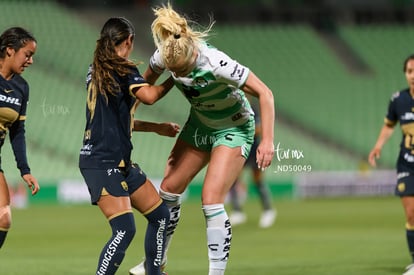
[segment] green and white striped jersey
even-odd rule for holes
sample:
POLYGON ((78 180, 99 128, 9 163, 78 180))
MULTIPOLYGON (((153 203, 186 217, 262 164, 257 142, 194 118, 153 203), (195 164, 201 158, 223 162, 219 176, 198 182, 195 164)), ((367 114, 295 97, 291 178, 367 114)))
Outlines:
MULTIPOLYGON (((186 77, 177 77, 172 74, 175 84, 191 104, 191 115, 195 115, 204 126, 214 129, 223 129, 241 125, 247 122, 250 116, 254 114, 252 109, 243 91, 240 90, 246 81, 249 73, 249 69, 229 57, 229 56, 208 44, 201 44, 199 48, 198 55, 194 69, 186 77)), ((161 53, 157 50, 152 56, 150 60, 150 65, 153 70, 159 74, 163 73, 166 68, 162 59, 161 53)))

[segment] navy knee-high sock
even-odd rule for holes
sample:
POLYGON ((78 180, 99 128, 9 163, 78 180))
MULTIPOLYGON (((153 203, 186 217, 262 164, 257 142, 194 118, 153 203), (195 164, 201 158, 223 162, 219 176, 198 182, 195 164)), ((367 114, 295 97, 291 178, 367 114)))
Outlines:
POLYGON ((237 189, 238 185, 238 180, 235 181, 237 182, 234 182, 229 192, 230 201, 233 209, 232 210, 236 212, 242 212, 242 209, 240 201, 239 194, 237 189))
POLYGON ((6 238, 8 232, 9 231, 5 230, 0 229, 0 248, 1 248, 6 238))
POLYGON ((406 228, 406 236, 409 252, 413 262, 414 264, 414 230, 411 228, 406 228))
POLYGON ((134 217, 132 213, 129 212, 113 218, 109 221, 112 231, 112 236, 103 249, 100 255, 98 266, 96 273, 96 275, 113 275, 116 271, 120 265, 125 255, 125 253, 134 236, 136 231, 134 217))
POLYGON ((261 180, 259 183, 255 184, 256 189, 258 194, 259 194, 260 200, 262 204, 263 210, 268 210, 272 209, 271 198, 270 190, 268 188, 261 180))
POLYGON ((149 213, 144 215, 148 219, 148 224, 145 238, 146 268, 147 275, 160 274, 162 261, 165 250, 165 245, 166 229, 169 222, 169 218, 170 214, 166 205, 162 200, 158 207, 149 213))

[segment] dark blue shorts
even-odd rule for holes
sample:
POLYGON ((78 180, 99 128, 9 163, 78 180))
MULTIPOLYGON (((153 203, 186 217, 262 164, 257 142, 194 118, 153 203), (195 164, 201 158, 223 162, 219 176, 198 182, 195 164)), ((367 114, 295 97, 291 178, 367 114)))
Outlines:
POLYGON ((396 195, 401 197, 406 196, 414 196, 414 175, 412 175, 408 173, 400 172, 397 176, 397 184, 395 189, 395 193, 396 195))
POLYGON ((136 164, 127 168, 96 169, 80 169, 81 173, 85 180, 91 197, 91 203, 96 205, 103 193, 107 193, 113 196, 128 196, 137 190, 140 186, 144 184, 147 178, 146 174, 142 171, 138 165, 136 164))

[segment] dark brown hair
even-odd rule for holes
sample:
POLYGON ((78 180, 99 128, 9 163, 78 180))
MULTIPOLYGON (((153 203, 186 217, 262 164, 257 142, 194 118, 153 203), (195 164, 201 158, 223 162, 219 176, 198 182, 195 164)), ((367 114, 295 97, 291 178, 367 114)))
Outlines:
POLYGON ((7 47, 12 48, 16 51, 25 46, 27 42, 32 41, 33 41, 37 42, 33 35, 28 31, 23 28, 19 27, 11 27, 3 32, 0 37, 0 59, 3 59, 5 56, 7 47))

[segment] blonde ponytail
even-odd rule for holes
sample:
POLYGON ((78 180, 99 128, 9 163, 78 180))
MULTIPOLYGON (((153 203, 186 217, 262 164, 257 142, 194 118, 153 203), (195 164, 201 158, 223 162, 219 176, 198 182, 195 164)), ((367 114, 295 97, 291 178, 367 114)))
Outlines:
POLYGON ((186 61, 191 57, 194 50, 196 48, 208 38, 210 30, 214 24, 213 20, 206 29, 202 31, 194 31, 189 25, 188 20, 173 9, 169 2, 166 7, 164 4, 162 7, 154 8, 153 11, 156 17, 151 26, 152 33, 155 44, 161 53, 166 66, 172 65, 181 58, 185 58, 186 61))

